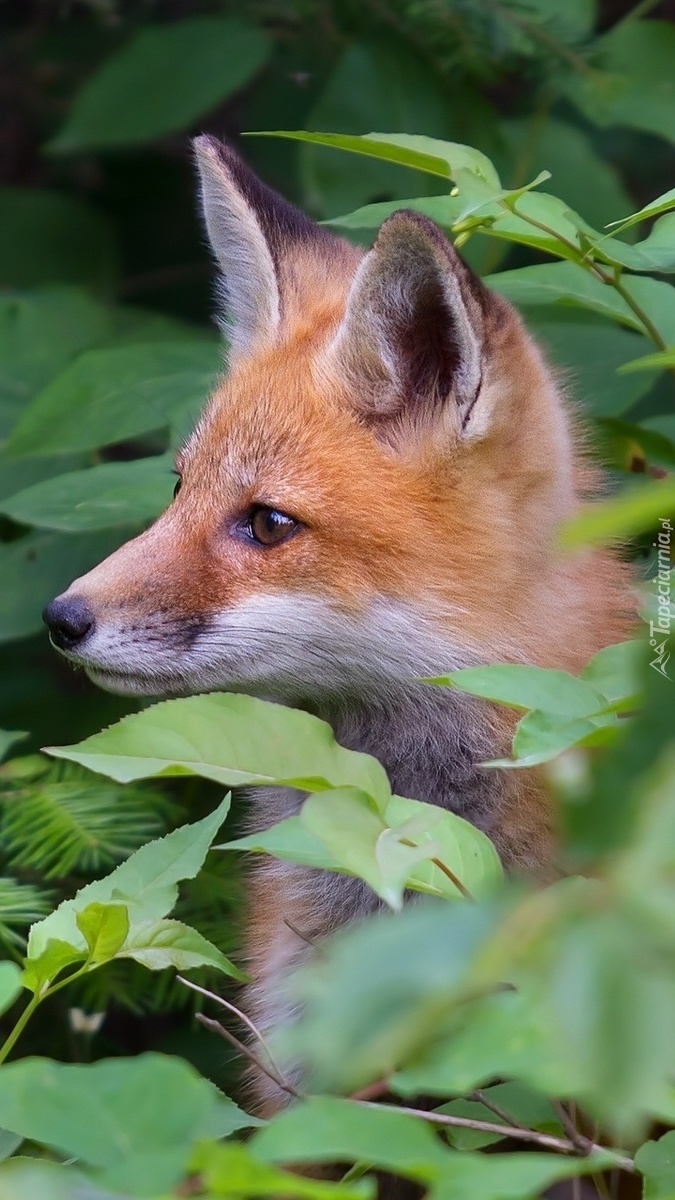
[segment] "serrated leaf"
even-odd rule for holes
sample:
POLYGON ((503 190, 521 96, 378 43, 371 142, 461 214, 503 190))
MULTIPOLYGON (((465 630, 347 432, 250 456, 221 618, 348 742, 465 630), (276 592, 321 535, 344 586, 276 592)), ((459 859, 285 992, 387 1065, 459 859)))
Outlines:
POLYGON ((130 958, 151 970, 161 970, 171 967, 185 971, 201 966, 210 966, 240 980, 247 978, 220 950, 195 930, 179 921, 166 919, 158 921, 140 922, 134 924, 123 946, 118 947, 119 957, 130 958))
POLYGON ((330 725, 307 713, 244 695, 212 694, 162 702, 129 717, 73 747, 50 747, 48 753, 71 760, 122 782, 158 775, 198 774, 230 787, 279 783, 311 791, 334 787, 354 786, 384 803, 391 793, 385 771, 376 760, 367 755, 345 749, 336 742, 330 725))
POLYGON ((227 797, 213 813, 194 824, 182 826, 164 837, 144 845, 105 878, 86 885, 71 899, 62 902, 54 912, 31 928, 28 945, 28 963, 40 957, 50 939, 57 938, 82 951, 87 944, 77 925, 77 915, 94 902, 105 904, 121 902, 127 906, 131 923, 163 918, 176 902, 178 881, 194 877, 201 867, 215 835, 227 813, 230 801, 227 797))
POLYGON ((127 44, 110 57, 87 82, 76 97, 65 123, 47 148, 54 152, 69 152, 92 148, 138 144, 184 128, 246 83, 261 66, 268 54, 268 40, 260 29, 237 19, 197 16, 162 24, 142 27, 127 44))
POLYGON ((639 1148, 635 1156, 635 1165, 644 1177, 644 1200, 671 1200, 675 1194, 675 1131, 671 1130, 657 1140, 648 1141, 639 1148))

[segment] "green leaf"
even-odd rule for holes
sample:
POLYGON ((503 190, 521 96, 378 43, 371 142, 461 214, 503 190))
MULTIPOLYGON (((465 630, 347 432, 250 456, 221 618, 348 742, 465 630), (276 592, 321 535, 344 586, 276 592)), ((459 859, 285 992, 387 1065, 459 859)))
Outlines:
POLYGON ((672 188, 626 218, 608 223, 610 227, 614 227, 612 236, 619 234, 630 227, 675 208, 675 188, 672 188))
POLYGON ((574 401, 580 403, 584 414, 595 418, 615 416, 628 410, 653 386, 653 380, 647 376, 624 376, 616 373, 648 344, 632 330, 608 321, 599 315, 574 307, 525 305, 520 308, 527 325, 543 346, 553 366, 562 369, 566 387, 574 401))
POLYGON ((642 683, 641 672, 645 654, 645 646, 643 641, 636 639, 608 646, 599 651, 581 672, 581 678, 589 683, 613 705, 617 705, 627 700, 632 701, 640 696, 642 683))
POLYGON ((108 292, 115 281, 118 271, 117 253, 111 229, 104 216, 74 196, 36 188, 5 187, 0 189, 0 225, 3 235, 0 251, 0 276, 5 286, 26 288, 49 283, 88 286, 98 291, 108 292))
POLYGON ((23 951, 25 944, 25 931, 28 927, 51 911, 53 906, 50 894, 36 885, 20 882, 15 877, 0 877, 0 940, 10 954, 15 955, 17 949, 23 951))
POLYGON ((176 920, 162 919, 162 920, 135 923, 123 946, 118 947, 119 957, 130 958, 151 970, 161 970, 171 967, 185 971, 201 966, 209 966, 242 980, 247 978, 215 946, 195 930, 176 920))
MULTIPOLYGON (((72 1165, 65 1166, 59 1163, 41 1159, 20 1157, 4 1162, 0 1171, 0 1200, 63 1200, 73 1200, 77 1188, 83 1196, 91 1186, 91 1181, 82 1173, 72 1165)), ((17 1146, 24 1140, 17 1135, 17 1146)), ((94 1195, 91 1200, 99 1200, 94 1195)))
POLYGON ((277 1116, 262 1130, 255 1134, 249 1145, 252 1154, 264 1162, 282 1163, 325 1162, 337 1161, 351 1163, 362 1160, 373 1167, 427 1183, 437 1178, 447 1164, 450 1155, 430 1125, 390 1108, 369 1109, 353 1101, 329 1096, 318 1096, 309 1098, 277 1116))
POLYGON ((0 643, 44 630, 40 613, 46 601, 62 592, 73 579, 83 575, 118 546, 123 535, 119 533, 84 533, 67 536, 52 532, 35 531, 13 541, 0 544, 0 576, 4 582, 0 592, 0 643))
POLYGON ((618 728, 618 721, 613 712, 594 715, 588 718, 571 718, 560 713, 534 709, 527 713, 520 721, 515 732, 512 745, 513 759, 492 760, 485 766, 507 768, 526 768, 547 762, 574 746, 600 745, 612 740, 618 728))
POLYGON ((667 349, 648 355, 627 363, 617 369, 622 373, 630 373, 634 372, 669 369, 675 366, 675 347, 669 347, 667 349))
POLYGON ((370 1083, 385 1078, 428 1045, 437 1046, 445 1030, 456 1028, 456 1013, 466 1011, 465 997, 473 994, 475 964, 496 928, 503 904, 494 900, 470 904, 452 904, 424 899, 398 913, 382 912, 332 937, 323 947, 322 956, 301 969, 290 982, 291 995, 303 1008, 303 1021, 285 1028, 278 1041, 279 1057, 307 1064, 308 1090, 328 1090, 350 1093, 370 1083))
POLYGON ((508 1137, 510 1123, 558 1136, 564 1136, 564 1131, 550 1099, 532 1088, 517 1082, 509 1082, 482 1089, 486 1104, 476 1100, 457 1099, 443 1105, 436 1111, 442 1113, 500 1125, 505 1129, 502 1135, 465 1128, 444 1128, 445 1135, 452 1146, 459 1150, 475 1150, 499 1141, 501 1137, 508 1137))
POLYGON ((621 20, 595 44, 597 68, 586 72, 570 72, 566 87, 567 95, 592 123, 602 126, 622 125, 659 135, 672 141, 675 137, 672 119, 673 91, 672 65, 675 52, 675 30, 668 21, 651 20, 621 20))
POLYGON ((556 1179, 595 1171, 611 1162, 611 1155, 594 1155, 592 1161, 523 1153, 488 1156, 448 1151, 425 1122, 383 1106, 372 1107, 329 1097, 310 1098, 279 1116, 253 1138, 249 1145, 252 1154, 274 1162, 339 1161, 353 1162, 357 1160, 431 1186, 431 1197, 460 1196, 495 1198, 538 1196, 544 1188, 556 1179))
POLYGON ((182 426, 188 415, 195 416, 209 393, 219 365, 219 349, 210 342, 196 340, 183 342, 163 342, 89 351, 81 356, 32 401, 19 420, 7 447, 15 454, 61 454, 92 449, 166 427, 176 421, 182 426))
POLYGON ((391 793, 386 774, 375 758, 339 747, 328 724, 309 714, 243 695, 213 694, 163 702, 131 716, 76 746, 49 748, 47 753, 72 760, 124 783, 154 775, 197 774, 229 786, 280 784, 311 790, 345 786, 359 788, 383 804, 391 793))
POLYGON ((171 470, 173 459, 172 455, 158 455, 129 462, 107 463, 58 476, 36 484, 0 502, 0 512, 19 523, 69 532, 87 531, 148 522, 158 515, 170 502, 172 489, 171 470))
POLYGON ((600 711, 605 705, 603 696, 588 682, 562 671, 521 664, 465 668, 431 681, 440 686, 455 687, 462 691, 520 709, 542 709, 569 717, 584 717, 600 711))
POLYGON ((103 341, 109 333, 110 325, 108 314, 101 304, 83 291, 65 287, 46 287, 31 292, 6 294, 0 297, 0 437, 6 437, 25 405, 58 374, 64 370, 72 359, 88 347, 103 341))
POLYGON ((341 1182, 334 1183, 288 1173, 256 1160, 248 1147, 240 1144, 211 1145, 201 1147, 194 1157, 193 1166, 205 1183, 210 1197, 275 1197, 294 1197, 300 1200, 372 1200, 375 1190, 374 1181, 362 1180, 353 1183, 341 1182))
POLYGON ((183 1060, 156 1054, 143 1054, 131 1059, 118 1058, 87 1064, 65 1064, 38 1058, 29 1058, 3 1066, 0 1078, 0 1125, 21 1136, 49 1146, 97 1170, 96 1179, 101 1186, 139 1196, 168 1192, 180 1182, 194 1143, 206 1133, 213 1120, 220 1097, 216 1089, 183 1060))
POLYGON ((569 550, 592 544, 610 541, 617 538, 636 535, 656 526, 659 520, 667 520, 675 511, 675 479, 669 478, 626 489, 612 499, 590 505, 565 523, 561 536, 561 544, 569 550))
POLYGON ((44 994, 62 971, 76 963, 83 964, 89 955, 86 945, 75 946, 71 943, 58 938, 49 938, 39 952, 32 955, 26 963, 22 977, 23 986, 40 996, 44 994))
POLYGON ((89 953, 89 958, 92 963, 103 963, 115 957, 129 934, 129 912, 124 904, 102 904, 94 901, 75 915, 77 927, 85 939, 89 953))
POLYGON ((601 157, 588 133, 577 126, 554 117, 545 117, 540 109, 523 117, 502 119, 499 123, 499 149, 493 159, 501 177, 511 179, 515 171, 533 173, 548 169, 552 174, 551 190, 572 209, 583 214, 585 219, 597 229, 601 229, 610 218, 630 205, 630 195, 623 187, 616 168, 601 157))
POLYGON ((644 1200, 671 1200, 675 1193, 675 1131, 671 1130, 656 1141, 649 1141, 640 1147, 635 1156, 635 1165, 644 1177, 644 1200))
POLYGON ((642 241, 634 245, 629 245, 607 235, 598 238, 590 237, 594 255, 598 259, 639 272, 657 272, 666 273, 675 271, 675 214, 671 213, 663 216, 657 221, 648 236, 642 241))
POLYGON ((21 971, 17 964, 6 960, 0 962, 0 1015, 7 1011, 21 992, 22 984, 21 971))
POLYGON ((242 87, 260 69, 268 54, 269 41, 259 29, 240 20, 200 16, 142 28, 89 79, 76 97, 66 121, 47 148, 55 153, 142 143, 183 129, 242 87))
POLYGON ((286 138, 347 151, 402 165, 450 180, 454 179, 456 170, 467 170, 497 189, 501 186, 498 177, 488 158, 473 147, 421 135, 376 133, 358 136, 338 134, 314 133, 303 131, 256 131, 254 136, 286 138))
POLYGON ((455 899, 461 894, 456 885, 430 858, 438 857, 473 897, 489 894, 502 875, 500 862, 492 843, 477 828, 451 812, 408 798, 392 795, 379 815, 355 794, 351 801, 343 788, 340 793, 318 794, 308 799, 300 816, 291 817, 263 831, 214 847, 218 849, 268 853, 282 860, 332 871, 342 871, 362 877, 386 900, 398 905, 402 878, 407 888, 455 899), (356 805, 365 810, 366 816, 359 812, 359 823, 353 826, 346 820, 348 809, 350 821, 357 816, 354 810, 356 805), (401 845, 402 838, 415 843, 415 847, 401 845))
POLYGON ((77 925, 77 916, 92 903, 109 904, 122 903, 127 906, 132 927, 138 922, 161 919, 170 911, 176 902, 178 881, 195 877, 201 867, 212 842, 229 809, 228 796, 212 814, 193 824, 182 826, 160 839, 147 843, 103 879, 87 884, 71 899, 63 901, 54 912, 31 928, 28 945, 28 961, 39 958, 50 939, 57 938, 81 950, 86 946, 85 940, 77 925))
MULTIPOLYGON (((541 304, 581 307, 629 326, 644 334, 644 324, 624 298, 610 283, 604 283, 576 262, 558 262, 525 267, 487 277, 485 282, 518 306, 541 304)), ((635 277, 624 277, 622 287, 646 313, 666 343, 675 343, 675 290, 670 284, 654 279, 635 277)))

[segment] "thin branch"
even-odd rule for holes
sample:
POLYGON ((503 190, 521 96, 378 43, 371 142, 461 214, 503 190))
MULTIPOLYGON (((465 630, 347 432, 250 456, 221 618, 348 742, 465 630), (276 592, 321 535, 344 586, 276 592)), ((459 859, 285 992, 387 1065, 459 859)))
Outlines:
POLYGON ((197 1013, 196 1018, 205 1028, 221 1037, 252 1062, 256 1068, 269 1078, 282 1090, 296 1099, 301 1099, 303 1095, 285 1079, 267 1065, 261 1062, 257 1054, 216 1020, 208 1017, 201 1013, 197 1013))
POLYGON ((489 1098, 485 1094, 481 1089, 476 1089, 472 1094, 470 1099, 475 1099, 501 1119, 506 1122, 507 1126, 518 1127, 518 1121, 510 1115, 503 1109, 489 1098))
MULTIPOLYGON (((218 1003, 236 1016, 249 1030, 263 1047, 269 1061, 270 1067, 274 1074, 275 1081, 281 1086, 280 1081, 284 1080, 283 1073, 274 1058, 261 1032, 251 1018, 231 1002, 179 975, 178 980, 187 987, 218 1003)), ((299 1095, 287 1085, 284 1090, 291 1091, 291 1094, 299 1095)), ((261 1070, 265 1070, 262 1065, 255 1057, 261 1070)), ((243 1047, 243 1043, 238 1043, 243 1047)))
POLYGON ((583 1155, 587 1155, 591 1153, 593 1146, 592 1140, 586 1137, 577 1127, 574 1117, 567 1110, 564 1104, 556 1099, 552 1099, 552 1104, 563 1126, 564 1131, 577 1148, 579 1153, 583 1155))
POLYGON ((309 935, 298 928, 286 917, 284 919, 284 923, 299 939, 303 941, 319 954, 323 953, 320 943, 309 935))
MULTIPOLYGON (((505 1136, 531 1142, 545 1148, 568 1154, 578 1154, 578 1149, 572 1141, 518 1126, 509 1126, 506 1130, 503 1125, 499 1124, 422 1110, 410 1107, 397 1106, 397 1112, 416 1117, 436 1125, 471 1129, 479 1132, 496 1133, 501 1137, 505 1136)), ((630 1173, 635 1173, 634 1160, 610 1150, 614 1156, 616 1166, 630 1173)), ((367 1101, 355 1101, 365 1107, 380 1110, 387 1110, 389 1106, 367 1101)), ((607 1153, 607 1148, 591 1142, 591 1151, 607 1153)))

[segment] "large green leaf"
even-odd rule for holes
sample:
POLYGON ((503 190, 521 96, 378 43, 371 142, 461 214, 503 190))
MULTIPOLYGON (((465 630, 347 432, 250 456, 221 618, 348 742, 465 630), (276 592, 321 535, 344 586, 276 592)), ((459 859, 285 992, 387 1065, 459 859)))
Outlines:
POLYGON ((6 437, 25 404, 61 372, 76 355, 88 347, 104 341, 110 330, 109 316, 101 304, 83 291, 65 287, 46 287, 23 293, 8 293, 0 297, 0 437, 6 437))
POLYGON ((464 668, 432 681, 442 686, 448 686, 516 708, 529 709, 541 709, 569 717, 583 717, 597 712, 605 706, 604 697, 586 681, 562 671, 521 664, 464 668))
POLYGON ((68 152, 141 143, 183 129, 245 84, 260 68, 268 54, 268 40, 261 30, 240 20, 198 16, 143 28, 90 78, 76 97, 66 121, 48 147, 51 151, 68 152))
POLYGON ((28 963, 34 964, 46 950, 50 939, 65 942, 82 951, 86 946, 86 940, 77 923, 77 915, 94 903, 105 905, 121 902, 128 907, 132 928, 137 922, 161 920, 172 909, 177 897, 177 885, 181 880, 193 878, 201 867, 217 831, 229 810, 229 796, 207 817, 193 824, 180 827, 164 837, 144 845, 104 878, 86 885, 71 899, 63 901, 54 912, 31 928, 28 946, 28 963))
POLYGON ((197 931, 179 921, 168 919, 162 919, 154 921, 139 922, 134 925, 126 939, 116 950, 116 957, 129 958, 152 970, 161 970, 171 967, 184 971, 201 966, 208 966, 230 975, 241 975, 225 955, 197 931))
POLYGON ((635 1157, 635 1165, 644 1177, 644 1200, 670 1200, 675 1194, 675 1130, 671 1130, 655 1141, 650 1141, 641 1146, 635 1157))
POLYGON ((209 1198, 223 1197, 229 1200, 259 1197, 263 1200, 273 1197, 294 1198, 298 1200, 373 1200, 375 1190, 374 1181, 366 1179, 334 1182, 289 1173, 256 1159, 246 1145, 232 1144, 226 1146, 209 1144, 200 1148, 194 1156, 193 1166, 207 1188, 209 1198))
POLYGON ((613 230, 611 237, 628 228, 675 208, 675 187, 667 191, 631 215, 618 221, 610 222, 610 226, 613 230))
MULTIPOLYGON (((99 1185, 138 1196, 152 1196, 172 1190, 180 1181, 195 1143, 209 1133, 224 1098, 184 1060, 156 1054, 142 1054, 135 1058, 103 1060, 92 1064, 65 1064, 40 1058, 29 1058, 3 1066, 0 1076, 0 1125, 33 1141, 56 1148, 61 1154, 78 1159, 84 1165, 97 1169, 95 1177, 99 1185)), ((246 1114, 240 1113, 240 1126, 247 1124, 246 1114)))
POLYGON ((195 416, 209 394, 219 363, 218 348, 210 342, 195 340, 183 342, 163 342, 89 351, 82 355, 39 394, 21 416, 8 444, 9 449, 16 454, 52 454, 93 449, 178 423, 183 431, 186 419, 195 416))
POLYGON ((72 195, 30 188, 7 187, 0 189, 0 227, 4 231, 0 248, 0 277, 5 285, 24 288, 44 284, 79 284, 107 292, 115 280, 118 268, 116 249, 110 227, 104 217, 72 195))
POLYGON ((339 746, 329 725, 310 714, 244 695, 212 694, 162 702, 129 717, 74 747, 49 748, 49 754, 74 761, 123 782, 155 775, 198 774, 228 786, 283 784, 310 790, 346 786, 359 788, 383 804, 391 794, 386 774, 378 762, 369 756, 339 746))
POLYGON ((102 464, 91 468, 61 475, 36 484, 0 502, 0 511, 19 523, 69 532, 89 531, 132 524, 139 525, 156 517, 170 502, 173 483, 171 476, 172 455, 161 455, 126 462, 102 464))
POLYGON ((268 853, 284 861, 358 875, 396 908, 400 902, 402 885, 430 894, 455 899, 461 893, 452 877, 474 898, 491 892, 502 874, 498 856, 490 840, 475 827, 451 812, 419 801, 392 795, 379 813, 368 807, 367 798, 351 789, 309 796, 299 816, 291 817, 266 830, 231 841, 215 848, 268 853), (449 876, 431 858, 439 859, 449 871, 449 876), (403 845, 402 838, 413 846, 403 845))
MULTIPOLYGON (((487 278, 487 284, 517 305, 563 305, 584 308, 645 333, 643 321, 611 284, 604 283, 577 263, 560 262, 535 265, 502 272, 487 278)), ((675 290, 669 283, 649 278, 631 277, 623 279, 623 286, 637 305, 646 312, 666 344, 675 343, 675 290)))
POLYGON ((287 138, 316 145, 325 146, 405 166, 452 181, 457 170, 466 170, 496 189, 500 187, 499 179, 489 159, 478 150, 466 145, 421 135, 378 133, 357 136, 327 133, 313 133, 305 131, 260 131, 256 136, 287 138))
POLYGON ((83 574, 103 559, 117 547, 123 535, 110 533, 84 533, 67 536, 57 533, 35 531, 11 542, 0 544, 0 573, 3 583, 0 593, 0 642, 30 635, 42 629, 41 612, 45 604, 71 583, 73 579, 83 574))
POLYGON ((389 1108, 368 1110, 354 1101, 327 1096, 315 1096, 308 1099, 276 1117, 266 1128, 255 1134, 250 1144, 251 1152, 263 1161, 281 1163, 326 1162, 337 1161, 351 1163, 360 1160, 378 1168, 427 1183, 437 1178, 449 1161, 450 1153, 429 1125, 389 1108))
POLYGON ((16 963, 9 961, 1 961, 0 966, 0 1014, 4 1013, 12 1004, 20 993, 22 987, 20 970, 16 963))
POLYGON ((579 107, 590 121, 602 126, 623 125, 657 134, 672 141, 675 137, 672 115, 675 92, 672 66, 675 55, 675 29, 668 21, 626 19, 618 22, 596 45, 597 68, 582 72, 570 72, 566 88, 567 94, 579 107))
POLYGON ((426 1046, 437 1045, 444 1032, 453 1029, 475 984, 473 972, 487 942, 495 932, 502 909, 500 903, 452 904, 424 899, 398 913, 379 913, 365 922, 335 935, 323 948, 322 954, 292 980, 293 996, 303 1005, 303 1020, 279 1034, 280 1056, 307 1063, 309 1089, 351 1092, 388 1076, 426 1046))

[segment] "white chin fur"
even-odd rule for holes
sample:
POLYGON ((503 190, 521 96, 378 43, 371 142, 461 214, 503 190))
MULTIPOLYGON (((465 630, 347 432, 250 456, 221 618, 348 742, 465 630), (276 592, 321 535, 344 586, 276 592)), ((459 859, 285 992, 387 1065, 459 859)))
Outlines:
MULTIPOLYGON (((181 646, 179 633, 163 622, 161 637, 150 619, 144 629, 135 621, 132 633, 121 624, 101 623, 91 640, 77 653, 66 656, 85 669, 90 679, 104 690, 125 695, 175 696, 218 690, 241 691, 293 702, 293 698, 374 688, 386 692, 394 680, 439 674, 476 660, 471 647, 450 642, 441 634, 443 613, 432 623, 427 614, 398 602, 377 600, 357 613, 341 610, 325 599, 299 594, 280 593, 254 596, 234 607, 213 615, 190 647, 181 646)), ((461 626, 461 614, 455 612, 453 624, 461 626)))

